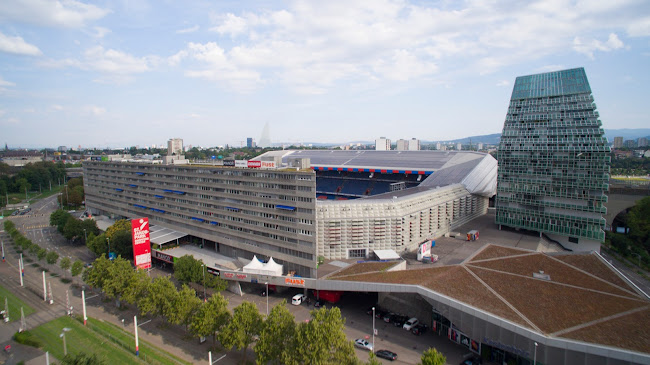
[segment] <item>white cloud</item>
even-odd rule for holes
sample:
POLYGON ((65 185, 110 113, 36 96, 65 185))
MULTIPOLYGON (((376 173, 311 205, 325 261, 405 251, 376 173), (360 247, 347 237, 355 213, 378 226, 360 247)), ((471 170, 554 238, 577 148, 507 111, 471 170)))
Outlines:
POLYGON ((64 107, 60 105, 55 104, 50 107, 53 109, 59 111, 61 111, 65 109, 64 107))
POLYGON ((587 55, 589 58, 594 59, 594 52, 596 51, 607 52, 625 47, 623 43, 615 33, 611 33, 608 38, 607 41, 603 42, 593 39, 587 42, 583 42, 579 37, 575 37, 573 44, 573 49, 578 52, 587 55))
POLYGON ((2 0, 0 3, 0 20, 8 20, 28 23, 41 26, 75 28, 83 27, 86 23, 97 20, 102 18, 110 12, 110 10, 101 8, 91 4, 87 4, 79 1, 71 0, 54 1, 50 0, 2 0))
POLYGON ((497 82, 496 86, 499 87, 506 87, 510 85, 510 82, 507 80, 501 80, 497 82))
POLYGON ((84 108, 84 109, 86 112, 95 116, 101 116, 105 114, 106 114, 107 111, 106 108, 97 106, 95 105, 89 105, 84 108))
POLYGON ((176 31, 177 34, 183 34, 192 33, 198 31, 200 27, 198 26, 200 25, 196 25, 191 27, 182 29, 176 31))
POLYGON ((107 34, 111 33, 111 30, 107 28, 98 26, 97 26, 93 28, 95 31, 96 33, 92 35, 97 38, 104 38, 107 34))
POLYGON ((0 75, 0 87, 6 86, 11 87, 11 86, 15 86, 15 83, 8 81, 4 80, 0 75))
POLYGON ((395 81, 430 80, 444 73, 488 74, 508 66, 534 61, 572 48, 593 58, 595 51, 604 52, 626 47, 618 34, 636 35, 650 33, 650 17, 644 17, 643 4, 634 1, 602 2, 590 7, 587 2, 550 1, 522 2, 459 2, 442 5, 426 2, 411 3, 399 0, 346 1, 330 0, 326 2, 291 2, 287 8, 275 11, 263 10, 234 13, 209 14, 216 39, 202 43, 192 43, 168 59, 170 65, 181 65, 189 70, 186 75, 227 83, 229 79, 247 80, 247 88, 278 82, 301 93, 323 93, 342 80, 356 80, 360 82, 395 81), (592 38, 594 34, 610 34, 604 42, 592 38))
POLYGON ((12 37, 13 36, 8 36, 0 32, 0 51, 13 54, 33 56, 38 56, 43 55, 39 48, 34 45, 25 42, 23 38, 18 36, 12 37))

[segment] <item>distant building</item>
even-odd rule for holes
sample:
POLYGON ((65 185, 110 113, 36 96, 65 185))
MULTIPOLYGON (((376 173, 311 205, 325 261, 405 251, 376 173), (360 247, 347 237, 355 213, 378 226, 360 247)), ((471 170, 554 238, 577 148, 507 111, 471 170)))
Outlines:
POLYGON ((23 151, 18 150, 14 151, 5 151, 0 154, 0 162, 6 163, 7 165, 15 167, 21 167, 26 165, 32 163, 43 161, 43 155, 38 151, 23 151))
POLYGON ((636 148, 637 146, 637 145, 636 141, 632 140, 625 140, 624 145, 624 147, 629 148, 636 148))
POLYGON ((249 137, 247 139, 247 148, 254 148, 255 146, 255 142, 254 142, 253 138, 249 137))
POLYGON ((59 146, 57 149, 57 151, 62 152, 67 152, 68 149, 67 146, 59 146))
POLYGON ((483 150, 483 143, 479 142, 477 145, 477 150, 479 151, 483 150))
POLYGON ((462 143, 457 143, 456 146, 456 150, 461 151, 462 149, 462 143))
POLYGON ((391 150, 391 143, 390 139, 386 139, 385 137, 381 137, 378 139, 376 139, 375 148, 375 150, 380 151, 387 151, 391 150))
POLYGON ((648 145, 648 139, 644 137, 642 137, 638 139, 637 144, 638 147, 647 147, 648 145))
POLYGON ((517 77, 514 87, 503 130, 498 152, 499 167, 496 206, 496 224, 543 233, 553 240, 574 251, 599 251, 605 236, 605 218, 609 175, 610 149, 604 135, 584 68, 579 68, 548 73, 517 77))
POLYGON ((442 143, 438 142, 436 144, 436 150, 441 150, 441 144, 442 143))
POLYGON ((401 151, 411 150, 412 151, 420 150, 420 141, 415 138, 410 139, 412 140, 399 139, 396 143, 396 150, 401 151))
POLYGON ((613 146, 614 149, 623 147, 623 137, 614 137, 613 146))
POLYGON ((261 136, 257 145, 262 148, 266 148, 271 147, 270 129, 268 121, 263 128, 261 136))
POLYGON ((167 155, 169 156, 176 155, 181 155, 183 152, 183 140, 179 138, 173 138, 168 141, 167 155))

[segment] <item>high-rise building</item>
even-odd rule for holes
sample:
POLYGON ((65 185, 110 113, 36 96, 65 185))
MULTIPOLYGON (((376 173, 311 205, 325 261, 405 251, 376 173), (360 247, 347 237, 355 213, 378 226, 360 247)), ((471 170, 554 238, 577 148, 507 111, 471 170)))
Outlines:
POLYGON ((483 150, 484 144, 481 142, 480 141, 477 145, 477 150, 479 151, 483 150))
POLYGON ((415 138, 410 139, 412 140, 399 139, 396 143, 396 150, 403 151, 411 150, 412 151, 420 150, 420 141, 415 138))
POLYGON ((171 138, 173 139, 169 139, 168 144, 167 154, 168 156, 177 155, 182 155, 183 153, 183 140, 179 138, 171 138))
POLYGON ((255 146, 255 142, 254 144, 253 138, 249 137, 248 136, 246 143, 247 141, 247 148, 254 148, 255 146))
POLYGON ((638 138, 637 145, 639 147, 644 147, 648 146, 648 139, 644 137, 640 137, 642 138, 638 138))
POLYGON ((623 144, 624 147, 629 148, 636 148, 637 146, 637 145, 635 140, 625 140, 623 144))
POLYGON ((536 231, 572 250, 599 250, 605 236, 604 228, 609 175, 610 150, 602 128, 584 68, 573 69, 520 77, 516 79, 502 134, 498 152, 499 167, 497 197, 496 224, 536 231))
POLYGON ((262 148, 266 148, 271 147, 270 129, 268 121, 263 128, 261 136, 259 140, 258 146, 262 148))
POLYGON ((623 147, 623 137, 615 137, 614 140, 613 144, 613 148, 619 148, 623 147))
POLYGON ((462 149, 462 143, 457 143, 456 146, 456 150, 461 151, 462 149))
POLYGON ((385 137, 380 137, 380 138, 376 140, 375 150, 382 151, 386 151, 391 150, 391 143, 390 139, 386 139, 385 137))

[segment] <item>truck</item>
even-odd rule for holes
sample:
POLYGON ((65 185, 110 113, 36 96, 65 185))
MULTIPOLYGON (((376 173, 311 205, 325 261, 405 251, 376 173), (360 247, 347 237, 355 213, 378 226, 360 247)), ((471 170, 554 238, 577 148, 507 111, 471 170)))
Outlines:
POLYGON ((313 290, 313 296, 321 300, 324 300, 330 303, 334 304, 340 301, 340 299, 343 293, 342 291, 338 291, 318 290, 313 290))

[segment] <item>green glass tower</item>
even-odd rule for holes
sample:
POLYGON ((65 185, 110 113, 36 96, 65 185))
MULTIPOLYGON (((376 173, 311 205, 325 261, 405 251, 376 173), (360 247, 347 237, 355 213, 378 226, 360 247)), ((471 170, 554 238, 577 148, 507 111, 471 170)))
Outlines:
POLYGON ((517 77, 513 90, 498 150, 498 179, 496 205, 496 221, 498 225, 535 231, 545 235, 568 249, 580 251, 599 250, 604 238, 605 219, 609 174, 610 152, 584 69, 578 68, 561 71, 517 77))

